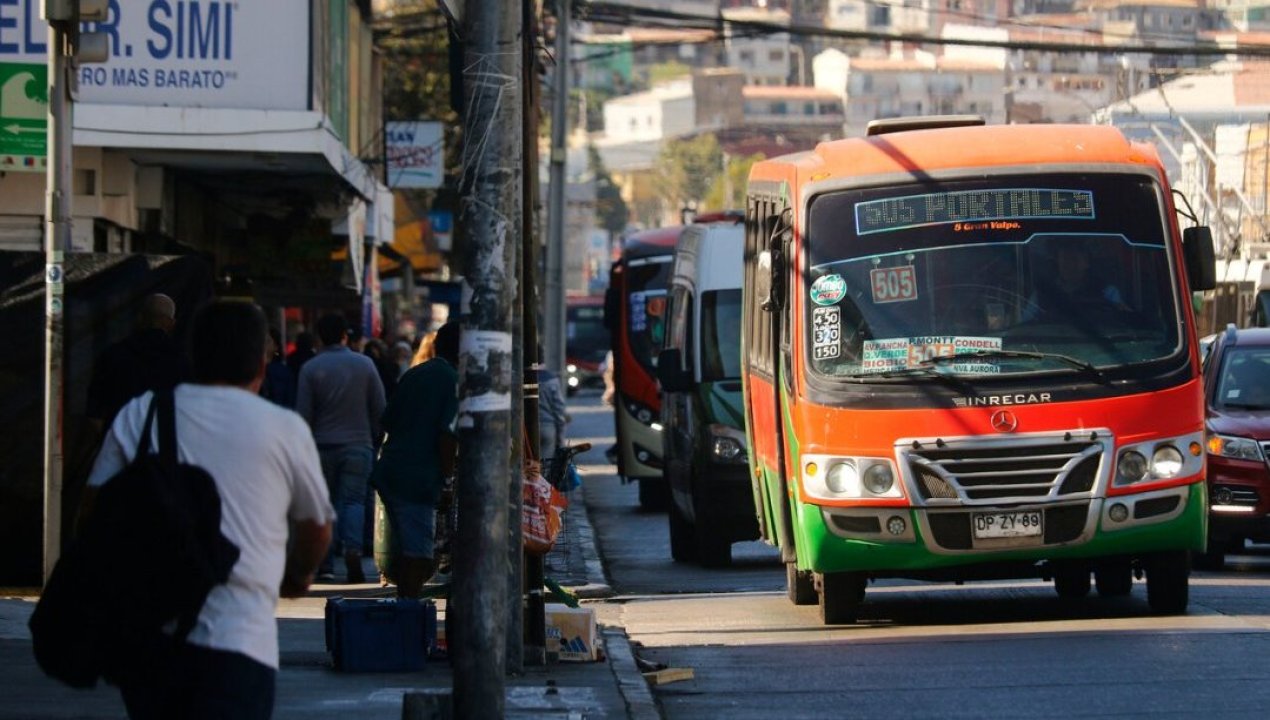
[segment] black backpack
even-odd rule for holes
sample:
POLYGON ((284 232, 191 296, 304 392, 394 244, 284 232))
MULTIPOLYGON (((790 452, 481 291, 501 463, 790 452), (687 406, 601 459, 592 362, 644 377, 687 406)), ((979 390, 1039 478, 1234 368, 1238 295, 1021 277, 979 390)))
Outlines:
POLYGON ((133 461, 103 484, 79 534, 68 546, 54 568, 29 623, 36 661, 46 674, 76 688, 92 688, 100 677, 114 684, 145 673, 146 662, 161 662, 160 655, 172 646, 163 629, 172 624, 177 639, 184 639, 193 627, 210 590, 227 579, 240 550, 220 532, 221 502, 215 483, 205 469, 177 462, 174 391, 170 386, 154 393, 133 461), (157 455, 150 452, 150 435, 157 408, 159 444, 157 455), (159 569, 152 577, 146 570, 159 569))

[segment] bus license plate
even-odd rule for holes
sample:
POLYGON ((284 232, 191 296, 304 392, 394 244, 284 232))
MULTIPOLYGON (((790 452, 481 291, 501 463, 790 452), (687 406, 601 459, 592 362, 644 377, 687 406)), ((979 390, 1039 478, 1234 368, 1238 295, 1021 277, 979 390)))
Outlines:
POLYGON ((1037 536, 1042 534, 1042 512, 1038 510, 1022 512, 975 513, 972 518, 975 538, 986 539, 1037 536))

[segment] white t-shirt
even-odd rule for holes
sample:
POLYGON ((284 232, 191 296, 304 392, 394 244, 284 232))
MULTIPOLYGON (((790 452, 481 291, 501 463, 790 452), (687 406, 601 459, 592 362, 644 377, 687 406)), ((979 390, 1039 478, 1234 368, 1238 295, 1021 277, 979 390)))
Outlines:
MULTIPOLYGON (((332 522, 335 517, 311 432, 301 416, 238 387, 183 384, 175 392, 179 461, 204 468, 215 481, 221 500, 221 532, 241 550, 227 583, 213 587, 188 640, 196 645, 242 653, 271 668, 278 668, 278 642, 275 612, 285 565, 290 521, 332 522)), ((105 438, 87 484, 98 487, 132 461, 153 393, 146 393, 122 407, 105 438)), ((151 435, 151 449, 158 448, 157 417, 151 435)))

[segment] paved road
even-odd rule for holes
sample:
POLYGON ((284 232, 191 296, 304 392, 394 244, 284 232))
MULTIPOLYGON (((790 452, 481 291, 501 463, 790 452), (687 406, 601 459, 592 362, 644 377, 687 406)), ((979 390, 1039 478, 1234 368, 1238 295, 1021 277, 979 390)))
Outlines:
MULTIPOLYGON (((624 625, 645 660, 694 669, 694 679, 654 688, 666 718, 989 717, 1181 717, 1266 718, 1270 707, 1270 547, 1253 548, 1222 573, 1195 573, 1188 616, 1151 617, 1140 581, 1129 598, 1061 603, 1048 583, 1030 581, 954 584, 889 581, 871 587, 858 626, 823 627, 815 607, 794 607, 784 596, 784 573, 772 549, 755 542, 734 547, 735 567, 713 571, 671 562, 665 515, 638 511, 637 488, 617 482, 611 466, 586 465, 588 505, 615 597, 598 608, 603 622, 624 625)), ((573 435, 588 435, 601 449, 611 442, 611 416, 596 406, 593 398, 575 397, 573 435)), ((585 459, 603 462, 595 452, 585 459)))

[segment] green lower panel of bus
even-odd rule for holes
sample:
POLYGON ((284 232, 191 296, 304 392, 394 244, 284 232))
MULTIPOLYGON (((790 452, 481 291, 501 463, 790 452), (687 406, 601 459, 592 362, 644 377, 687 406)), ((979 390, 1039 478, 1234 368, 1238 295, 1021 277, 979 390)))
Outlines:
POLYGON ((820 572, 863 571, 896 575, 985 563, 1099 558, 1175 550, 1199 551, 1206 545, 1207 507, 1204 483, 1200 482, 1163 492, 1107 499, 1097 498, 1054 505, 1003 509, 961 507, 941 509, 891 508, 826 515, 819 506, 799 503, 795 515, 798 568, 820 572), (842 537, 874 534, 878 539, 842 537), (1122 506, 1112 515, 1107 514, 1116 503, 1122 506), (1112 516, 1125 518, 1113 522, 1112 516))

